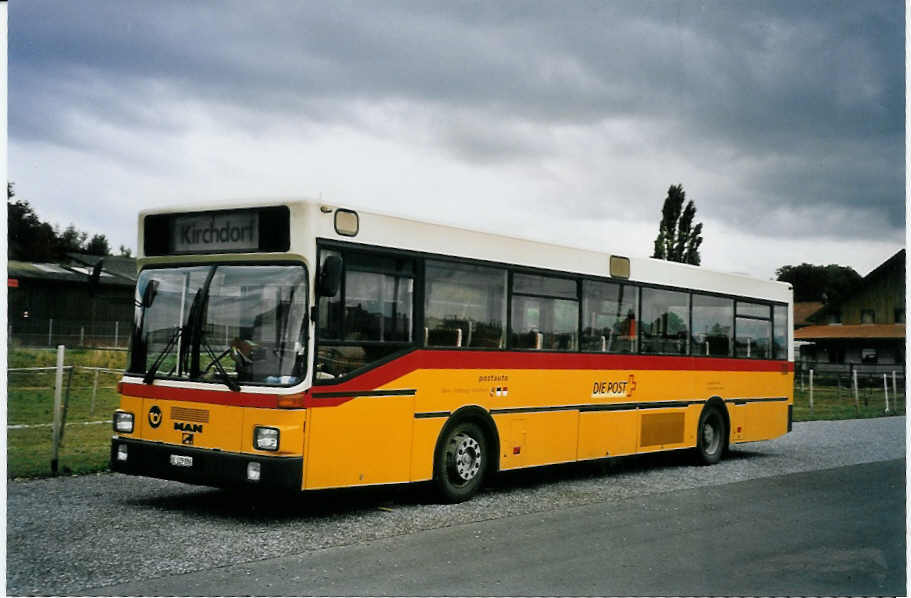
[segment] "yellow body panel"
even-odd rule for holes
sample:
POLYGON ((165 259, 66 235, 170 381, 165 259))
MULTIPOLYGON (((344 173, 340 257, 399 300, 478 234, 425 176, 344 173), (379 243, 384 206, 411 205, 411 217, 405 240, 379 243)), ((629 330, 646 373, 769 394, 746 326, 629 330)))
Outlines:
MULTIPOLYGON (((412 430, 414 423, 414 398, 409 396, 355 398, 338 406, 313 408, 310 416, 304 472, 304 488, 311 489, 358 485, 394 483, 411 481, 412 430)), ((432 445, 427 450, 432 452, 432 445)))
POLYGON ((577 430, 579 417, 577 411, 552 411, 554 412, 524 413, 517 415, 498 415, 494 419, 500 431, 502 455, 500 468, 505 470, 532 465, 540 465, 573 461, 577 459, 577 430), (514 451, 517 446, 520 450, 517 455, 514 451))
POLYGON ((135 425, 133 434, 119 434, 123 437, 196 448, 210 448, 228 452, 277 456, 301 456, 303 452, 306 409, 262 409, 195 402, 142 398, 121 396, 121 409, 134 413, 135 425), (278 451, 264 451, 253 448, 254 426, 265 426, 277 428, 280 433, 278 451))
POLYGON ((446 420, 445 418, 428 418, 414 419, 411 455, 411 474, 410 481, 422 481, 431 479, 433 474, 433 463, 435 446, 446 420))
POLYGON ((639 439, 639 414, 637 410, 628 411, 600 411, 580 413, 579 420, 579 438, 578 459, 584 460, 631 454, 637 452, 639 439))
POLYGON ((271 455, 304 456, 303 489, 313 489, 428 480, 432 478, 435 447, 448 417, 462 407, 477 406, 491 414, 499 441, 498 467, 504 470, 578 460, 584 460, 695 446, 698 421, 706 400, 720 397, 730 418, 730 442, 745 442, 774 438, 787 432, 788 406, 792 404, 793 374, 780 372, 637 370, 550 370, 416 369, 383 385, 381 390, 412 390, 414 395, 380 396, 356 396, 337 405, 304 409, 259 409, 201 403, 122 397, 121 408, 136 414, 136 431, 122 436, 180 445, 190 433, 194 447, 264 455, 252 447, 254 425, 276 426, 281 432, 280 451, 271 455), (153 428, 148 417, 154 405, 161 410, 162 423, 153 428), (649 407, 661 401, 672 403, 665 407, 649 407))

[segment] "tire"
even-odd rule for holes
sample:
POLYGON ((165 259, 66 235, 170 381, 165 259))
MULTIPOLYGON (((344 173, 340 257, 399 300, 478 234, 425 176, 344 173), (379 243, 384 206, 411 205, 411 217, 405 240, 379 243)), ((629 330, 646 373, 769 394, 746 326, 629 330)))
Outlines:
POLYGON ((486 438, 480 427, 472 422, 462 422, 450 427, 445 433, 437 452, 434 469, 434 483, 439 494, 444 501, 451 503, 461 502, 470 498, 480 489, 487 466, 488 455, 486 438))
POLYGON ((724 418, 721 412, 715 406, 707 406, 700 416, 697 431, 697 445, 696 450, 699 461, 705 465, 712 465, 719 462, 727 445, 727 431, 724 418))

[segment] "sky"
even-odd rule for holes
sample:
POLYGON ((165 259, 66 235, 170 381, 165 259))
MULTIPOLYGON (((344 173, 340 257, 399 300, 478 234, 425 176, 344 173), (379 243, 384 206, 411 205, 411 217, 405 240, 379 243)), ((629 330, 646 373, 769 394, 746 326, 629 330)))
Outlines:
POLYGON ((314 197, 325 202, 640 257, 650 256, 668 186, 681 183, 703 223, 702 266, 773 279, 777 267, 804 262, 849 265, 864 275, 905 245, 905 15, 902 1, 740 1, 406 2, 53 2, 30 0, 9 5, 9 179, 43 220, 106 236, 112 247, 137 247, 136 224, 139 209, 251 198, 314 197))

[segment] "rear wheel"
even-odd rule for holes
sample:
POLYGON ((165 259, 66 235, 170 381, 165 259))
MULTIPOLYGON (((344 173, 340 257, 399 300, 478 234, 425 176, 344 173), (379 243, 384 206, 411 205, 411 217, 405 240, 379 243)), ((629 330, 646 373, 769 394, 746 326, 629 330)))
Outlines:
POLYGON ((453 426, 446 432, 435 460, 434 482, 442 498, 448 502, 460 502, 466 500, 476 493, 481 486, 487 463, 487 444, 484 434, 477 424, 470 422, 463 422, 453 426))
POLYGON ((711 465, 719 462, 727 443, 727 432, 724 419, 720 411, 716 407, 707 406, 703 411, 700 417, 697 432, 697 452, 699 459, 703 464, 711 465))

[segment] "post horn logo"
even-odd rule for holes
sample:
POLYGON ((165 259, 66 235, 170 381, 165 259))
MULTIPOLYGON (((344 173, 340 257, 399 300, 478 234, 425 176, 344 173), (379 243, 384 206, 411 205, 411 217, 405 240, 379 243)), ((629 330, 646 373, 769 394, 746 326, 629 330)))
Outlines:
POLYGON ((149 423, 152 428, 157 428, 161 424, 162 418, 162 414, 160 408, 156 405, 149 410, 148 419, 149 423))

